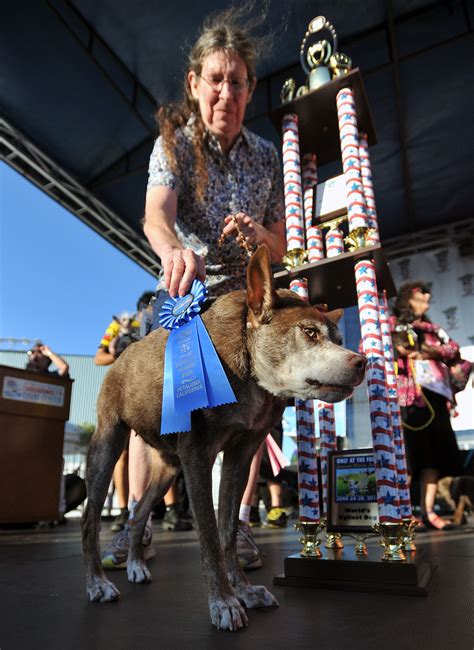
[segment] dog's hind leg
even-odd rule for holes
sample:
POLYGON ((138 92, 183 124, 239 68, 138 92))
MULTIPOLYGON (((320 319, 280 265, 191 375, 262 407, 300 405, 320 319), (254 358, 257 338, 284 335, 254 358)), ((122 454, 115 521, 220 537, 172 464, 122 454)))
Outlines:
MULTIPOLYGON (((223 555, 219 540, 212 498, 212 482, 211 473, 216 454, 210 447, 209 441, 205 441, 205 431, 196 431, 182 434, 179 438, 179 455, 181 460, 188 493, 196 522, 200 545, 202 566, 208 589, 208 598, 211 620, 218 629, 227 629, 233 631, 248 625, 248 621, 246 613, 228 579, 223 555)), ((193 422, 196 423, 196 415, 193 422)))
POLYGON ((87 592, 90 601, 107 602, 117 600, 120 594, 114 584, 106 578, 101 564, 99 535, 101 513, 113 473, 114 466, 124 448, 129 429, 125 423, 118 422, 109 426, 103 425, 100 416, 97 429, 91 440, 88 455, 86 475, 87 494, 88 498, 82 521, 82 543, 87 573, 87 592))
POLYGON ((167 453, 163 453, 152 447, 147 445, 147 448, 151 470, 150 485, 137 504, 131 520, 130 546, 127 563, 127 574, 129 582, 138 583, 151 583, 151 574, 146 565, 142 540, 147 521, 154 504, 164 496, 171 485, 176 475, 179 463, 178 458, 167 453))
POLYGON ((229 579, 235 590, 237 597, 248 608, 254 608, 274 606, 279 604, 275 597, 262 585, 251 585, 242 569, 237 556, 236 548, 239 508, 248 478, 251 460, 256 452, 263 437, 258 437, 252 433, 252 443, 233 441, 224 448, 224 456, 219 495, 219 532, 220 540, 224 553, 229 579))

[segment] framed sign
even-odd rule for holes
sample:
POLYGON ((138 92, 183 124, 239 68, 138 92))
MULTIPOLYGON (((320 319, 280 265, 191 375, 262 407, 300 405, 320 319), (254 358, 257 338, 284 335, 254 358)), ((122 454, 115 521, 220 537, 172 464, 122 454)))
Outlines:
POLYGON ((365 533, 372 532, 372 526, 378 522, 378 511, 374 457, 373 449, 357 449, 353 450, 335 451, 329 453, 328 458, 328 524, 327 528, 328 532, 365 533))

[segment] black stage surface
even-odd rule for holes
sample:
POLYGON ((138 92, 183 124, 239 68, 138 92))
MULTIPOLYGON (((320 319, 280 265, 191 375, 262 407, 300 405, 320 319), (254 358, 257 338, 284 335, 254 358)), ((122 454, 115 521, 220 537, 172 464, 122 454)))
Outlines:
MULTIPOLYGON (((438 566, 430 585, 430 592, 427 598, 272 586, 273 577, 282 571, 284 557, 299 550, 298 534, 291 528, 281 531, 256 529, 255 537, 266 554, 264 567, 249 574, 253 582, 265 584, 277 597, 281 606, 271 610, 249 611, 249 628, 235 633, 218 631, 210 625, 195 533, 164 533, 156 523, 154 539, 158 554, 149 563, 154 579, 151 585, 133 585, 127 582, 125 571, 108 572, 122 592, 122 601, 110 604, 89 604, 86 599, 78 520, 69 520, 68 525, 50 529, 28 530, 0 530, 0 650, 62 649, 106 650, 232 648, 256 650, 269 648, 335 650, 443 649, 470 650, 474 647, 473 589, 474 583, 474 530, 472 518, 469 525, 450 532, 419 533, 416 542, 438 566)), ((103 525, 104 541, 110 538, 109 523, 103 525)))

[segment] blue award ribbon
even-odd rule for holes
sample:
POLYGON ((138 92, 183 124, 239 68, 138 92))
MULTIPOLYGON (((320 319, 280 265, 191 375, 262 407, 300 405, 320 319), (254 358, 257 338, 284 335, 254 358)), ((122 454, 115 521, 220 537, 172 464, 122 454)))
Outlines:
POLYGON ((191 430, 191 411, 201 408, 209 408, 237 401, 212 342, 199 314, 202 304, 207 298, 207 288, 198 280, 194 280, 190 293, 183 297, 169 298, 164 304, 159 316, 161 326, 170 331, 165 350, 161 434, 168 434, 191 430))

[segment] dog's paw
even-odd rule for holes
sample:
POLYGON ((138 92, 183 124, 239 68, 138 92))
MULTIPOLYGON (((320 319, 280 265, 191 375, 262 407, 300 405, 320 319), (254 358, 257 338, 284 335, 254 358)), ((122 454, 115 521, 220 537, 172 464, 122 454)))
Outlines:
POLYGON ((236 594, 239 600, 243 603, 246 608, 259 608, 263 607, 280 606, 277 600, 273 595, 264 585, 253 585, 249 584, 245 585, 242 584, 235 587, 236 594))
POLYGON ((144 562, 134 561, 127 564, 127 571, 128 581, 134 583, 150 583, 152 579, 151 574, 144 562))
POLYGON ((120 597, 120 593, 113 583, 104 577, 95 576, 88 579, 87 584, 87 593, 90 602, 112 602, 118 600, 120 597))
POLYGON ((248 625, 248 619, 245 611, 238 599, 234 597, 226 597, 228 598, 209 599, 209 605, 212 624, 216 626, 218 629, 235 631, 248 625))

